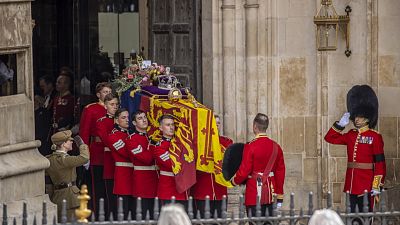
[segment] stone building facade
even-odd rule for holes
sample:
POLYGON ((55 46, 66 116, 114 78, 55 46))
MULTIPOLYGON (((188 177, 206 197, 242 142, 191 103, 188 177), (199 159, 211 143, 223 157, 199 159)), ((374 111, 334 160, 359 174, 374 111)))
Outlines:
MULTIPOLYGON (((282 145, 285 156, 287 175, 285 186, 286 193, 294 192, 298 199, 304 199, 310 190, 315 193, 315 206, 324 207, 327 190, 333 191, 334 203, 338 206, 344 204, 342 190, 346 165, 345 147, 329 145, 322 138, 334 121, 339 119, 345 110, 345 97, 348 90, 355 84, 369 84, 375 89, 380 101, 380 117, 377 129, 384 137, 387 168, 386 186, 389 190, 394 204, 398 203, 400 195, 397 177, 400 172, 399 132, 400 128, 400 106, 397 102, 400 95, 400 45, 397 37, 400 33, 400 0, 338 0, 332 1, 339 14, 344 14, 344 8, 348 3, 352 9, 350 16, 350 48, 353 54, 349 57, 344 56, 345 40, 340 36, 338 42, 338 51, 320 52, 316 51, 314 17, 320 4, 319 0, 203 0, 201 4, 201 19, 202 89, 203 102, 224 117, 224 133, 239 142, 252 140, 252 120, 258 111, 268 114, 271 119, 269 135, 282 145)), ((23 200, 29 202, 28 211, 40 219, 41 202, 49 199, 44 193, 44 169, 50 165, 37 151, 38 142, 34 141, 32 59, 32 27, 30 1, 20 0, 0 0, 0 54, 15 54, 17 65, 17 86, 15 95, 0 96, 0 180, 0 203, 7 203, 11 214, 17 215, 21 212, 23 200)), ((142 28, 145 32, 141 34, 141 44, 147 45, 147 0, 141 7, 142 28)), ((306 201, 298 201, 295 205, 306 207, 306 201)), ((286 194, 285 203, 290 200, 286 194)))
POLYGON ((44 169, 50 165, 48 160, 41 155, 36 148, 41 145, 39 141, 34 140, 33 88, 32 63, 32 34, 31 1, 12 1, 0 0, 0 55, 3 58, 13 58, 10 63, 13 64, 15 70, 13 83, 16 87, 7 89, 7 85, 2 85, 2 93, 0 97, 0 201, 0 210, 3 211, 3 203, 7 204, 9 224, 14 217, 19 225, 22 221, 22 216, 23 202, 27 202, 27 206, 29 223, 31 224, 35 214, 37 219, 41 220, 43 200, 48 203, 48 218, 52 218, 56 214, 56 209, 55 205, 51 203, 48 196, 44 194, 44 169))
MULTIPOLYGON (((350 48, 353 54, 349 57, 345 57, 345 39, 339 34, 337 51, 321 52, 316 50, 314 17, 320 5, 320 0, 221 0, 219 1, 202 1, 203 88, 204 102, 223 115, 225 135, 233 137, 237 141, 244 142, 252 139, 252 120, 258 111, 268 114, 272 120, 268 131, 270 136, 281 144, 284 152, 287 170, 285 189, 286 193, 294 192, 300 199, 304 199, 311 190, 317 198, 315 204, 323 208, 327 190, 333 191, 333 200, 336 205, 345 205, 342 192, 347 160, 344 146, 329 145, 322 139, 329 128, 346 110, 346 94, 354 84, 370 84, 377 93, 380 102, 378 130, 384 137, 387 168, 386 186, 398 204, 399 190, 397 177, 400 172, 399 148, 400 106, 397 102, 400 95, 400 45, 396 37, 400 34, 399 18, 400 2, 395 0, 380 1, 374 0, 332 1, 338 14, 345 14, 344 9, 347 4, 351 6, 350 23, 350 48)), ((305 207, 308 201, 295 202, 305 207)), ((289 201, 289 195, 286 195, 285 202, 289 201)))

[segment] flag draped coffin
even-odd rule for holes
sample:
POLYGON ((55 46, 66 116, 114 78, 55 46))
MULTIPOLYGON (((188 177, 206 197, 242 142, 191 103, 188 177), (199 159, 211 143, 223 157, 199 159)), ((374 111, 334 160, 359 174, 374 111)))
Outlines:
POLYGON ((171 143, 170 152, 170 157, 173 163, 173 172, 175 176, 178 192, 183 192, 189 189, 196 181, 196 170, 215 174, 216 182, 222 185, 230 187, 232 185, 222 177, 222 165, 223 155, 219 141, 219 137, 215 119, 212 111, 192 98, 188 98, 185 94, 181 99, 169 100, 167 95, 169 91, 156 88, 156 86, 142 90, 135 90, 129 91, 130 98, 125 98, 121 101, 131 101, 129 102, 122 102, 122 105, 127 105, 130 112, 131 113, 139 109, 146 112, 149 122, 150 127, 148 133, 153 140, 159 140, 161 136, 158 119, 164 114, 170 114, 174 116, 176 128, 175 136, 171 143))

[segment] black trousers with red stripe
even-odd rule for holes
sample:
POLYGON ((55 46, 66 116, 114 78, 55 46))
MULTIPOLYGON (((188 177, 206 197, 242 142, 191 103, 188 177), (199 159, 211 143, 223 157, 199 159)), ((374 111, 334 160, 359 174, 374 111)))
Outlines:
MULTIPOLYGON (((355 213, 356 211, 356 207, 358 208, 358 212, 363 212, 363 200, 364 196, 360 196, 352 194, 350 194, 350 203, 351 213, 355 213)), ((373 206, 373 202, 371 202, 371 196, 368 196, 368 206, 369 212, 372 212, 373 206)))
MULTIPOLYGON (((87 184, 88 188, 89 194, 91 197, 89 204, 95 214, 95 217, 97 221, 99 217, 99 202, 100 198, 102 198, 106 201, 106 193, 105 184, 103 178, 103 166, 97 165, 92 165, 88 168, 90 169, 85 172, 85 183, 87 184)), ((105 206, 105 211, 108 211, 108 207, 106 203, 105 206)))
POLYGON ((114 193, 113 195, 114 180, 112 179, 104 179, 105 186, 106 190, 106 195, 105 204, 106 206, 107 204, 107 210, 105 205, 105 215, 107 221, 108 220, 111 212, 113 213, 113 217, 115 221, 117 218, 117 197, 114 193))

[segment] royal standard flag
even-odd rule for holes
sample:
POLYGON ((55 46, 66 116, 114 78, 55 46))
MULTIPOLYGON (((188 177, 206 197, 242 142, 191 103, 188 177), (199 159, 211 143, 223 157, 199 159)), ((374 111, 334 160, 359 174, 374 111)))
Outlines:
POLYGON ((153 139, 161 139, 159 128, 158 118, 165 114, 170 114, 174 116, 176 124, 175 138, 171 141, 170 155, 173 166, 173 171, 175 175, 178 192, 183 192, 189 189, 196 181, 196 170, 215 174, 216 182, 227 187, 231 187, 231 183, 223 179, 222 170, 223 153, 219 141, 219 137, 215 119, 212 111, 196 101, 195 100, 181 99, 173 101, 155 96, 146 96, 141 98, 141 110, 146 111, 151 127, 149 133, 153 139))

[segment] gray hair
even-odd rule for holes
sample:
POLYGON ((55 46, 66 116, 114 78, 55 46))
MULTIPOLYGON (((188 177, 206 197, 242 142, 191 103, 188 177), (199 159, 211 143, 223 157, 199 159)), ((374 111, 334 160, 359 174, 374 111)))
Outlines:
POLYGON ((161 211, 159 219, 157 224, 160 225, 191 225, 191 222, 187 214, 181 204, 167 204, 161 208, 161 211))
POLYGON ((329 209, 323 209, 321 210, 316 210, 310 219, 309 224, 307 225, 344 225, 343 221, 341 219, 338 214, 334 211, 329 209))

